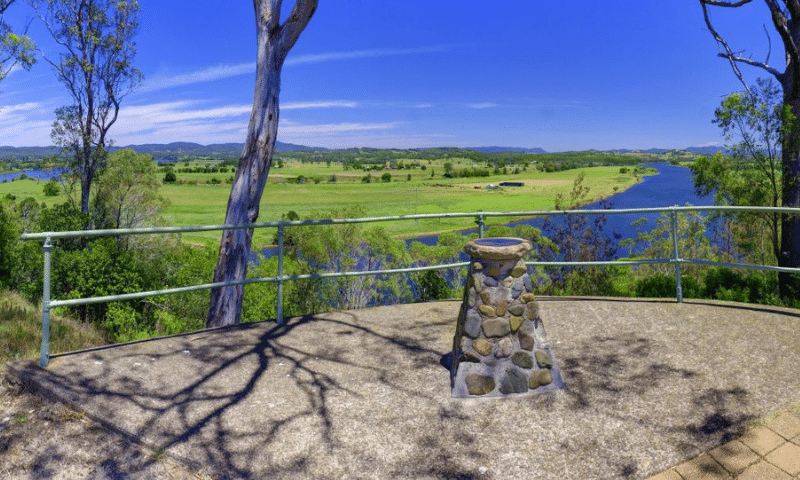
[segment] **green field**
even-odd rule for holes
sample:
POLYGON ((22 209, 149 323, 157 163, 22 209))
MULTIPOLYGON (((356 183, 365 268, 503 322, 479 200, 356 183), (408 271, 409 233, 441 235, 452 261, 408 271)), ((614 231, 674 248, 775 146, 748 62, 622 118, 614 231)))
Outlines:
MULTIPOLYGON (((326 164, 286 160, 284 168, 273 168, 263 194, 259 221, 276 221, 289 211, 295 211, 301 219, 348 207, 361 206, 368 217, 434 213, 547 210, 553 209, 555 196, 560 193, 568 197, 574 181, 581 172, 585 172, 585 184, 590 187, 588 200, 593 201, 626 189, 640 180, 633 167, 623 174, 619 166, 594 167, 547 173, 529 167, 516 173, 499 174, 487 177, 443 178, 444 161, 424 161, 425 168, 365 172, 360 170, 344 170, 339 163, 326 164), (524 187, 508 187, 492 190, 485 188, 489 184, 497 184, 507 181, 524 182, 524 187), (388 171, 392 180, 384 183, 380 177, 388 171), (304 184, 292 183, 299 176, 307 177, 304 184), (362 178, 369 174, 372 178, 370 183, 362 183, 362 178)), ((223 223, 233 173, 180 173, 185 163, 177 163, 175 167, 178 182, 161 186, 160 193, 171 202, 162 214, 168 225, 187 226, 223 223), (213 178, 223 183, 211 183, 213 178)), ((473 218, 389 222, 381 224, 392 234, 405 237, 475 227, 473 218)), ((65 201, 67 196, 45 197, 43 193, 44 182, 27 179, 0 184, 0 195, 11 194, 19 201, 30 196, 49 205, 65 201)), ((193 243, 217 243, 220 232, 203 232, 183 235, 184 240, 193 243)), ((264 246, 271 242, 274 231, 262 230, 254 237, 254 246, 264 246)), ((454 169, 476 168, 468 160, 448 159, 454 169)), ((510 218, 488 220, 488 222, 509 222, 510 218)))

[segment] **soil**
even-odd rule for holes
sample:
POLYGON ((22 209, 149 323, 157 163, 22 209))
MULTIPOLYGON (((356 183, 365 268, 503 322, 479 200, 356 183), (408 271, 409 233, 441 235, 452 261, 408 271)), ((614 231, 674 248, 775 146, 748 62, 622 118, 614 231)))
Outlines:
POLYGON ((9 480, 26 479, 187 479, 204 480, 216 478, 208 472, 189 470, 162 452, 154 451, 132 442, 125 437, 103 427, 80 412, 62 403, 47 400, 8 382, 4 365, 0 370, 0 478, 9 480))

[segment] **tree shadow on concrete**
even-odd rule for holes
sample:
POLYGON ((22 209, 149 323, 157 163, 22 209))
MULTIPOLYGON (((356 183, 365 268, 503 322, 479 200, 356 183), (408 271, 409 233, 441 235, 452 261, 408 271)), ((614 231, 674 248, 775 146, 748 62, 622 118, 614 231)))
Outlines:
MULTIPOLYGON (((110 429, 160 452, 166 452, 195 469, 211 467, 221 478, 269 478, 275 475, 306 475, 317 457, 334 455, 341 446, 330 402, 333 396, 346 395, 358 401, 364 394, 341 381, 338 375, 327 373, 328 367, 364 372, 403 398, 416 397, 437 400, 423 390, 408 387, 396 379, 392 357, 400 357, 414 365, 436 365, 443 352, 428 345, 421 330, 408 336, 363 325, 356 314, 339 314, 336 318, 323 315, 291 319, 286 325, 248 324, 129 345, 124 349, 111 348, 81 353, 81 362, 103 365, 93 370, 78 365, 65 372, 56 367, 44 371, 31 362, 15 369, 15 375, 44 394, 80 408, 86 407, 86 414, 110 429), (313 454, 301 453, 279 461, 269 452, 296 447, 283 445, 278 439, 302 427, 315 436, 313 454), (282 400, 289 402, 285 412, 268 418, 236 419, 237 414, 254 415, 252 402, 267 403, 282 400), (267 383, 276 381, 275 388, 291 388, 294 399, 281 398, 281 391, 272 391, 267 383), (325 328, 321 338, 308 333, 312 325, 325 328), (288 340, 297 335, 310 335, 306 341, 288 340), (362 352, 353 352, 355 344, 366 344, 362 352), (144 363, 149 367, 145 375, 137 373, 144 363), (173 377, 176 388, 169 388, 173 377)), ((433 434, 418 441, 418 447, 400 467, 403 472, 415 471, 439 478, 477 478, 481 475, 459 466, 450 447, 443 444, 442 439, 433 434)), ((441 411, 438 421, 449 429, 458 428, 453 420, 459 411, 441 411)), ((460 432, 462 452, 477 458, 481 453, 471 448, 469 432, 460 432)), ((419 320, 419 330, 438 326, 429 318, 419 320)), ((369 462, 368 454, 360 461, 369 462)))
MULTIPOLYGON (((621 407, 628 403, 639 402, 654 392, 662 392, 668 396, 672 391, 687 392, 676 397, 683 402, 689 401, 694 408, 691 416, 676 426, 673 421, 678 410, 661 398, 652 405, 652 409, 662 409, 663 423, 649 423, 646 427, 658 430, 677 441, 675 448, 693 456, 708 448, 721 444, 741 435, 748 422, 755 418, 745 412, 748 405, 748 391, 739 387, 726 389, 708 388, 700 390, 691 387, 704 373, 668 364, 663 354, 664 346, 651 338, 632 332, 621 335, 609 336, 597 335, 567 353, 560 361, 562 372, 569 387, 566 393, 571 400, 570 409, 575 412, 600 410, 605 414, 628 423, 645 423, 641 418, 634 418, 621 407)), ((635 462, 619 465, 619 478, 633 478, 641 475, 635 462)))

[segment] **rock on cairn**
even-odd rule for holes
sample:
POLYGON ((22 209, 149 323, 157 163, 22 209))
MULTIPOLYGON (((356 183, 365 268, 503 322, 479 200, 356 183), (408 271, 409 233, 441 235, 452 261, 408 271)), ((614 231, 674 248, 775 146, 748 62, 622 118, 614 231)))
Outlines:
POLYGON ((457 398, 502 396, 565 388, 550 347, 532 290, 532 284, 523 258, 531 249, 531 244, 525 240, 513 238, 486 238, 468 242, 464 250, 471 258, 471 265, 454 339, 451 373, 452 396, 457 398))

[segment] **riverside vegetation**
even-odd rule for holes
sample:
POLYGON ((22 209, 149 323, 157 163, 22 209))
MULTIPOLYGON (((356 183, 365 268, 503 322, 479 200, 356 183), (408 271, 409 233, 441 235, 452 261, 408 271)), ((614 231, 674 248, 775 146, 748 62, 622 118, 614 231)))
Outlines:
MULTIPOLYGON (((512 211, 572 208, 611 195, 636 183, 646 172, 638 162, 657 160, 628 154, 581 153, 556 155, 482 154, 460 150, 434 151, 373 151, 299 152, 279 156, 265 191, 260 220, 334 218, 465 211, 512 211), (484 186, 505 181, 523 182, 525 186, 490 191, 484 186)), ((48 182, 25 179, 0 184, 0 287, 10 291, 9 313, 0 315, 3 359, 37 355, 39 310, 32 306, 41 300, 42 244, 18 240, 22 232, 146 226, 219 224, 235 165, 224 159, 182 159, 157 165, 150 156, 124 150, 113 153, 100 176, 90 215, 79 213, 69 177, 55 196, 48 182)), ((58 240, 53 248, 52 297, 60 299, 99 296, 209 283, 216 263, 218 232, 182 236, 145 236, 58 240)), ((338 270, 394 268, 456 261, 467 239, 456 231, 474 226, 471 219, 446 219, 364 224, 300 226, 286 228, 284 271, 288 275, 338 270), (429 246, 413 241, 407 249, 404 238, 438 232, 438 244, 429 246)), ((203 328, 209 292, 199 291, 139 300, 54 309, 54 351, 173 334, 203 328)), ((430 271, 416 274, 293 281, 284 285, 284 311, 287 316, 389 303, 454 298, 461 294, 463 271, 430 271)), ((534 269, 538 294, 674 297, 675 282, 668 265, 638 267, 589 267, 534 269)), ((595 260, 615 257, 618 239, 606 230, 602 216, 591 223, 577 215, 562 223, 548 220, 543 227, 491 225, 487 235, 526 237, 535 247, 529 259, 595 260)), ((684 296, 775 303, 775 279, 769 274, 691 267, 684 270, 684 296)), ((276 318, 277 287, 272 282, 246 285, 242 319, 250 322, 276 318)), ((722 252, 707 239, 703 218, 689 215, 681 221, 682 243, 709 258, 731 258, 732 251, 722 252)), ((664 219, 655 231, 642 235, 643 256, 651 256, 671 247, 664 219)), ((277 269, 277 258, 256 254, 249 277, 273 277, 277 269)), ((255 244, 263 247, 274 243, 274 228, 257 231, 255 244)))

